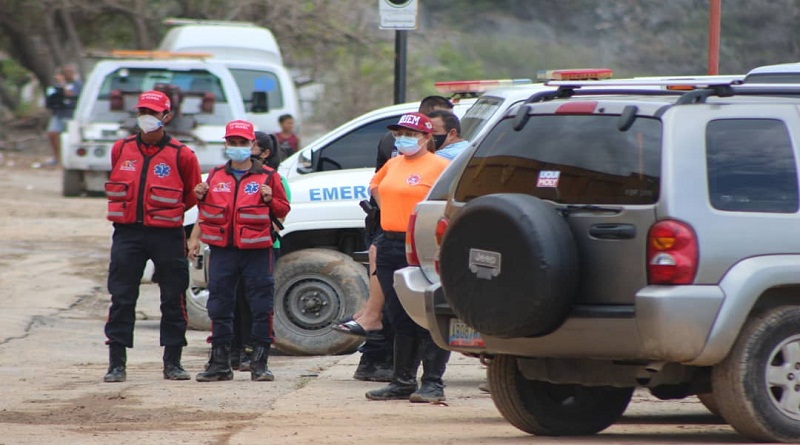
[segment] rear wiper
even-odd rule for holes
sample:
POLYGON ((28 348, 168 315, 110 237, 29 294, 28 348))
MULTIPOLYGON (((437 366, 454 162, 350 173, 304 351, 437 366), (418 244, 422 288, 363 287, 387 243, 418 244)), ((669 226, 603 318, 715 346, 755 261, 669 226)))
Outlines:
POLYGON ((588 204, 586 205, 568 205, 558 208, 557 211, 563 216, 567 216, 573 213, 581 212, 604 213, 618 214, 622 211, 622 207, 615 207, 601 206, 588 204))

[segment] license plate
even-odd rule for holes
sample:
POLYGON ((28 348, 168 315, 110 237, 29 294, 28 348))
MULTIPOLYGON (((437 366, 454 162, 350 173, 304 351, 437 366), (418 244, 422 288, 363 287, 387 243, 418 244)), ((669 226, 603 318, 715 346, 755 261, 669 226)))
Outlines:
POLYGON ((460 320, 455 318, 450 319, 449 334, 449 345, 460 347, 484 347, 485 345, 484 341, 479 333, 460 320))

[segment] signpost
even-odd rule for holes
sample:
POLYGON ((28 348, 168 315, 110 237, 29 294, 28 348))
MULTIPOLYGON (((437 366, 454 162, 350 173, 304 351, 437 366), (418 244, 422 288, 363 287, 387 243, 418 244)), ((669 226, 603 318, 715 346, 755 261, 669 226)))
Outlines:
POLYGON ((394 103, 398 104, 406 101, 406 64, 407 42, 407 31, 412 30, 417 28, 417 14, 418 0, 378 0, 379 4, 380 22, 380 29, 394 29, 396 33, 395 38, 395 64, 394 103))

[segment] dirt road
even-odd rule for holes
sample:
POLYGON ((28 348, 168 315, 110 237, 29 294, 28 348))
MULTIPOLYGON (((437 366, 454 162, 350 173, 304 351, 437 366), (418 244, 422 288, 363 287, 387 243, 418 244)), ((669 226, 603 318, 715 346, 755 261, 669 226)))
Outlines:
MULTIPOLYGON (((271 357, 270 366, 277 378, 274 383, 253 383, 247 374, 237 373, 234 382, 208 383, 164 381, 161 377, 161 351, 158 345, 158 320, 157 287, 143 284, 138 311, 135 348, 129 352, 128 382, 108 385, 101 382, 108 361, 102 329, 109 301, 105 286, 111 225, 104 220, 105 199, 60 197, 61 170, 31 169, 30 164, 38 159, 5 152, 0 160, 0 389, 0 444, 78 443, 83 444, 134 443, 141 445, 168 443, 212 444, 267 443, 461 443, 740 443, 745 441, 720 420, 713 417, 693 398, 678 402, 662 402, 639 392, 621 423, 592 438, 537 438, 526 435, 507 424, 496 411, 489 396, 476 389, 485 372, 474 359, 454 355, 447 372, 448 406, 410 404, 406 402, 367 402, 362 394, 380 384, 358 382, 350 378, 358 357, 271 357)), ((198 372, 207 358, 206 332, 190 331, 183 363, 192 374, 198 372)))

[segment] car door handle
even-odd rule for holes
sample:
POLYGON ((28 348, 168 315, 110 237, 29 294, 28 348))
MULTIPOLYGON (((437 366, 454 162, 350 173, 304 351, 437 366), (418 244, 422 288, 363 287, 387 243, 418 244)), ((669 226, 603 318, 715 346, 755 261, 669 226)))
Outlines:
POLYGON ((636 227, 631 224, 596 224, 590 227, 589 234, 591 237, 601 239, 610 239, 614 240, 621 239, 633 239, 636 235, 636 227))

